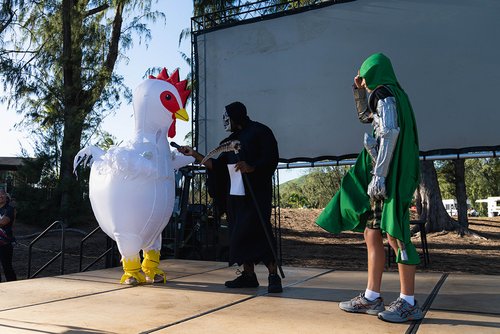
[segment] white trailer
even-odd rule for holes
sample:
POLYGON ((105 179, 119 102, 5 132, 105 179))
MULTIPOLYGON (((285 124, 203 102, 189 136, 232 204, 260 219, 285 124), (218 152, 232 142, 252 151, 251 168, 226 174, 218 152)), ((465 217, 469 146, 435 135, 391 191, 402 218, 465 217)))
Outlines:
MULTIPOLYGON (((457 200, 455 199, 443 199, 442 202, 446 210, 450 216, 457 216, 458 214, 458 209, 457 200)), ((467 199, 467 214, 470 216, 476 216, 478 212, 474 211, 472 211, 471 204, 469 199, 467 199)))
POLYGON ((487 207, 488 217, 493 217, 500 216, 500 196, 496 196, 494 197, 489 197, 485 199, 476 200, 477 203, 487 203, 487 207))
POLYGON ((450 216, 456 216, 457 214, 457 201, 454 199, 443 199, 442 201, 444 206, 446 210, 450 216))

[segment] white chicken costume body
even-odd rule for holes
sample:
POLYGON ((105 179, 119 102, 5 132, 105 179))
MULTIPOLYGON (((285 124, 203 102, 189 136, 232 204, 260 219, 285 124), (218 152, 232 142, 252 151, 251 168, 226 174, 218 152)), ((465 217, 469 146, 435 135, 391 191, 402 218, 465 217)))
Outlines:
POLYGON ((194 158, 171 152, 167 137, 175 136, 175 119, 189 120, 184 107, 190 91, 186 89, 187 81, 179 81, 178 69, 170 77, 164 68, 158 77, 151 76, 137 87, 133 94, 133 102, 135 122, 135 139, 123 147, 113 147, 106 152, 95 146, 86 147, 77 154, 74 161, 75 169, 83 159, 93 156, 89 184, 89 195, 93 211, 98 222, 103 231, 116 242, 121 255, 124 272, 120 283, 133 284, 148 282, 165 282, 165 273, 158 268, 162 241, 161 234, 168 222, 173 210, 175 195, 174 170, 193 162, 194 158), (142 248, 144 260, 141 265, 139 253, 142 248))

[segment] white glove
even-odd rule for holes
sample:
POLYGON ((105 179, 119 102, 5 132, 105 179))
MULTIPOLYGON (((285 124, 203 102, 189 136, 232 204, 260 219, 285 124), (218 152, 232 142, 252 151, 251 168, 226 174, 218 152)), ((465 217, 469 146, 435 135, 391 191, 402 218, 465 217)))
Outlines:
POLYGON ((371 199, 380 200, 386 198, 386 196, 385 177, 374 175, 369 185, 368 186, 367 193, 371 199))

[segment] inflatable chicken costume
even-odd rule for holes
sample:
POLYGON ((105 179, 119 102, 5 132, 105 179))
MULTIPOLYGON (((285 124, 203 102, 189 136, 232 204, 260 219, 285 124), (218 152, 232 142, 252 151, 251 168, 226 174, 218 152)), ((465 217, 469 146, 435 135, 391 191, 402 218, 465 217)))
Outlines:
POLYGON ((133 102, 135 122, 135 132, 134 139, 126 145, 113 147, 106 152, 95 146, 88 146, 79 151, 74 160, 74 169, 82 162, 91 161, 89 188, 89 195, 93 211, 98 222, 103 231, 116 242, 121 255, 124 273, 120 282, 126 284, 165 282, 165 273, 158 268, 160 257, 161 241, 161 232, 166 227, 173 210, 175 193, 174 170, 193 162, 194 158, 171 152, 167 137, 174 138, 176 119, 188 121, 188 115, 184 107, 190 91, 186 89, 187 81, 179 81, 179 74, 177 69, 170 77, 165 68, 157 77, 151 76, 137 87, 133 94, 133 102), (143 250, 143 260, 141 264, 139 252, 143 250))

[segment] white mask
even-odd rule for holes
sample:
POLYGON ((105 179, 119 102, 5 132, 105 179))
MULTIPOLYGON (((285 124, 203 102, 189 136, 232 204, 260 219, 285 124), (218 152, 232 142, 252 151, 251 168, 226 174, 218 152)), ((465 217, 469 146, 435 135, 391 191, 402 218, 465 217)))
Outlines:
POLYGON ((225 131, 230 132, 232 132, 231 121, 229 115, 228 116, 227 111, 225 111, 223 115, 223 123, 225 131))

